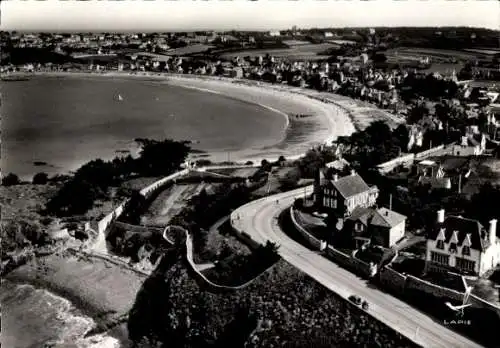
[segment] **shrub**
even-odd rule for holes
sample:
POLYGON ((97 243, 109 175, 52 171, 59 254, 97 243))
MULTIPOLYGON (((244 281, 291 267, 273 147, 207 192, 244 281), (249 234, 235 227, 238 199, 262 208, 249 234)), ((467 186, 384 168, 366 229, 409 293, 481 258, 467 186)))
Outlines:
POLYGON ((20 184, 20 181, 18 176, 12 173, 9 173, 8 175, 2 178, 2 185, 7 186, 17 185, 20 184))
POLYGON ((47 173, 44 173, 43 172, 35 174, 32 180, 32 183, 35 185, 43 185, 47 184, 48 180, 48 176, 47 173))

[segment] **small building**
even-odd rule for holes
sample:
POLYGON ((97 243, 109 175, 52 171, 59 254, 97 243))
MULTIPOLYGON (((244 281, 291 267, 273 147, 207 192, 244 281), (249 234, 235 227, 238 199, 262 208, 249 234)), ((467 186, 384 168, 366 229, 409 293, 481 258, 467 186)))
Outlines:
POLYGON ((344 231, 348 233, 356 248, 359 248, 367 244, 377 245, 388 248, 396 244, 400 239, 404 237, 405 232, 406 216, 393 211, 384 207, 380 208, 371 208, 357 207, 346 220, 344 231))
POLYGON ((500 242, 497 236, 497 219, 490 220, 488 230, 485 229, 479 221, 458 216, 449 216, 445 217, 445 211, 442 209, 438 211, 436 225, 429 231, 426 243, 426 270, 442 272, 452 271, 464 274, 475 275, 481 276, 486 272, 500 264, 500 242))
POLYGON ((326 179, 324 171, 320 171, 317 179, 315 183, 315 204, 322 209, 330 210, 338 214, 338 216, 349 217, 356 207, 370 207, 374 205, 378 197, 379 191, 376 186, 370 187, 366 183, 355 171, 351 171, 351 174, 340 178, 338 174, 333 174, 332 179, 326 179))

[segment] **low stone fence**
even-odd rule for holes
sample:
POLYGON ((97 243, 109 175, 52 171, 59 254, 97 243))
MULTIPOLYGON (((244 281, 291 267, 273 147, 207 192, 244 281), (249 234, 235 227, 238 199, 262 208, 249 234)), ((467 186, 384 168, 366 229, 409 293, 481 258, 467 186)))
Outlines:
POLYGON ((437 297, 443 298, 447 298, 452 299, 459 302, 463 300, 464 293, 451 289, 443 287, 410 275, 407 275, 406 280, 405 289, 412 289, 421 291, 437 297))
POLYGON ((413 164, 415 158, 415 154, 406 154, 408 155, 401 156, 391 160, 378 165, 377 167, 380 173, 384 174, 388 173, 400 165, 404 165, 407 166, 413 164))
POLYGON ((320 250, 322 245, 321 240, 318 239, 312 235, 296 221, 295 212, 293 206, 291 206, 289 211, 291 220, 295 228, 299 233, 305 240, 309 245, 311 247, 315 249, 320 250))
POLYGON ((384 174, 388 173, 393 170, 400 165, 408 166, 412 164, 416 161, 422 160, 433 155, 438 154, 442 155, 447 154, 451 154, 453 151, 453 144, 448 145, 442 145, 414 154, 412 153, 401 156, 380 164, 377 167, 380 173, 384 174))
MULTIPOLYGON (((398 294, 402 295, 408 290, 416 290, 421 291, 435 297, 446 299, 451 299, 459 302, 463 302, 464 293, 459 291, 440 286, 411 275, 402 274, 387 266, 381 269, 379 273, 379 281, 384 287, 393 291, 398 294)), ((486 309, 496 313, 500 318, 500 307, 483 299, 471 293, 469 300, 473 307, 486 309)))
POLYGON ((189 169, 184 169, 180 171, 179 171, 161 179, 151 184, 145 188, 143 188, 139 193, 147 198, 148 197, 157 190, 169 182, 189 173, 189 169))
MULTIPOLYGON (((326 256, 333 261, 343 267, 363 277, 370 277, 371 273, 370 266, 368 263, 346 254, 336 249, 329 244, 324 250, 326 256)), ((310 246, 320 251, 325 244, 320 240, 312 235, 303 227, 298 222, 295 216, 295 212, 293 206, 290 209, 290 217, 294 227, 310 246)))
MULTIPOLYGON (((442 154, 445 147, 444 145, 441 145, 436 147, 420 152, 415 154, 415 160, 419 160, 424 159, 437 153, 438 153, 442 154)), ((452 148, 454 147, 450 147, 449 150, 450 154, 452 152, 452 148)))
POLYGON ((133 225, 129 224, 119 221, 115 221, 114 225, 119 228, 122 229, 133 232, 140 233, 148 232, 162 234, 164 229, 160 227, 143 226, 137 225, 133 225))
POLYGON ((355 273, 363 277, 370 277, 371 275, 370 265, 369 264, 350 255, 348 255, 336 249, 331 246, 327 246, 325 253, 327 257, 342 267, 355 273))
POLYGON ((400 294, 404 294, 407 278, 406 276, 398 272, 387 266, 382 268, 379 272, 379 280, 382 285, 400 294))
POLYGON ((243 284, 238 286, 227 286, 216 284, 208 279, 203 273, 199 271, 196 265, 193 260, 193 249, 192 238, 186 229, 185 231, 186 239, 185 248, 186 246, 186 252, 185 256, 190 269, 194 275, 203 285, 207 287, 210 292, 224 292, 237 291, 246 287, 250 285, 254 281, 274 266, 274 264, 260 274, 258 276, 243 284))

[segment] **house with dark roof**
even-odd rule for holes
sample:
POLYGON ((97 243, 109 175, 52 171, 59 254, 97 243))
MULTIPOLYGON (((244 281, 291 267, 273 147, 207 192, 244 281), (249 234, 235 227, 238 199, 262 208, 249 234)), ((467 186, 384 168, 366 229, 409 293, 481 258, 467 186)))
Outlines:
POLYGON ((387 248, 391 247, 403 237, 405 233, 406 216, 393 211, 384 207, 380 208, 364 207, 357 207, 346 220, 343 231, 348 240, 350 239, 352 245, 358 249, 364 245, 368 244, 377 245, 387 248))
POLYGON ((490 220, 489 228, 485 229, 479 221, 458 216, 449 216, 445 217, 445 211, 442 209, 437 212, 437 221, 433 229, 429 231, 426 243, 426 269, 432 271, 450 271, 473 275, 481 275, 500 264, 500 241, 497 235, 497 219, 490 220))
POLYGON ((332 179, 328 179, 323 171, 320 171, 317 179, 315 183, 315 191, 314 195, 316 205, 323 210, 334 212, 338 213, 338 217, 349 217, 356 207, 370 207, 374 205, 378 196, 380 190, 375 186, 371 187, 355 172, 351 170, 351 174, 341 177, 337 174, 332 174, 332 179))

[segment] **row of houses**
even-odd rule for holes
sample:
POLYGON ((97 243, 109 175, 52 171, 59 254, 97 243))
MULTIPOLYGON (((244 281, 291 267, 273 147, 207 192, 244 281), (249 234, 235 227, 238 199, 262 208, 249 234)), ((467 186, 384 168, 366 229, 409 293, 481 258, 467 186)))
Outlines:
MULTIPOLYGON (((314 202, 317 208, 334 215, 338 217, 337 232, 342 234, 344 239, 349 239, 354 247, 358 249, 370 245, 376 245, 386 248, 391 248, 406 235, 406 216, 385 207, 377 207, 376 202, 379 195, 379 189, 375 186, 369 186, 360 175, 353 171, 349 174, 339 177, 337 170, 331 171, 332 167, 339 167, 337 161, 319 170, 314 185, 314 202)), ((459 272, 465 274, 482 275, 500 264, 500 240, 497 235, 497 220, 492 219, 487 230, 479 221, 458 216, 445 216, 445 210, 438 210, 436 223, 427 233, 425 262, 427 270, 444 272, 449 271, 459 272)), ((422 163, 419 170, 426 171, 430 168, 422 163)), ((431 171, 436 169, 432 166, 431 171)))

